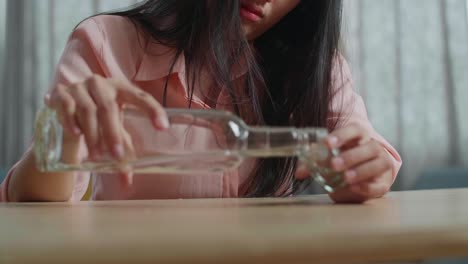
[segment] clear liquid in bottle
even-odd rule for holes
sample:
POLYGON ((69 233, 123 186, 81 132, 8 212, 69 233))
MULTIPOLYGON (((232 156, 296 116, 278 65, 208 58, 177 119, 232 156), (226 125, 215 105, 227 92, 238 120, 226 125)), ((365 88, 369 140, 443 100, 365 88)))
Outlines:
MULTIPOLYGON (((258 158, 281 157, 297 157, 309 167, 313 179, 324 187, 326 191, 331 192, 343 185, 342 174, 329 169, 329 160, 337 151, 331 151, 323 144, 323 140, 327 135, 327 130, 319 128, 311 128, 301 129, 293 128, 249 127, 239 118, 229 113, 209 110, 167 109, 170 124, 170 128, 165 131, 157 131, 148 117, 140 111, 133 109, 125 109, 123 116, 123 122, 125 130, 125 142, 127 157, 122 161, 114 160, 108 151, 104 151, 100 158, 91 160, 87 155, 86 147, 82 138, 77 142, 70 142, 63 130, 54 111, 44 108, 37 116, 35 136, 35 153, 38 166, 42 171, 88 171, 109 173, 117 171, 124 167, 129 168, 136 173, 154 174, 163 173, 189 174, 197 172, 211 172, 222 171, 238 167, 245 158, 254 157, 258 158), (82 156, 76 157, 77 147, 81 149, 82 156)), ((106 147, 102 141, 103 150, 106 147)))

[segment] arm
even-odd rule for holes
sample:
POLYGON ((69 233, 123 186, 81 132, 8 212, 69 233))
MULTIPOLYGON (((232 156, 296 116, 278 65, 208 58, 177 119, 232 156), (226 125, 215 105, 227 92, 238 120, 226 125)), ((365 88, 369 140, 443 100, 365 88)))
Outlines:
POLYGON ((335 68, 333 81, 334 91, 334 95, 332 99, 332 103, 328 121, 331 128, 335 123, 336 125, 333 130, 337 130, 351 126, 359 126, 367 135, 368 139, 373 140, 383 147, 387 155, 389 155, 392 165, 392 184, 395 179, 402 165, 402 161, 400 156, 393 146, 374 129, 368 117, 366 107, 362 98, 355 90, 353 85, 351 72, 347 63, 344 58, 340 57, 335 68))
POLYGON ((397 152, 373 127, 368 118, 365 105, 361 97, 354 91, 350 70, 344 58, 339 58, 334 76, 334 95, 331 108, 329 122, 336 125, 326 141, 330 148, 337 148, 341 150, 340 156, 332 160, 331 167, 344 173, 344 181, 349 185, 329 195, 335 202, 362 202, 369 199, 378 198, 386 194, 390 189, 395 180, 402 163, 400 156, 397 152))
MULTIPOLYGON (((19 162, 11 169, 3 183, 0 187, 3 201, 19 202, 28 201, 59 201, 80 200, 86 190, 89 179, 89 173, 42 173, 38 171, 36 167, 34 154, 31 146, 19 162)), ((96 51, 99 47, 102 36, 97 28, 90 22, 85 22, 74 31, 69 40, 57 68, 52 87, 57 87, 57 85, 69 85, 76 82, 80 82, 96 73, 103 73, 100 64, 100 60, 96 51), (91 36, 93 36, 93 42, 91 42, 91 36)), ((77 144, 68 150, 79 160, 81 154, 79 144, 77 144)))
MULTIPOLYGON (((86 157, 96 160, 105 148, 117 159, 124 159, 128 146, 120 116, 121 106, 128 104, 135 106, 147 113, 156 129, 166 129, 168 125, 167 116, 163 108, 151 95, 130 83, 143 49, 134 48, 140 43, 136 41, 137 33, 132 23, 122 18, 107 16, 86 20, 74 31, 58 66, 53 88, 46 98, 46 104, 57 112, 60 121, 64 128, 64 138, 63 149, 67 162, 78 163, 86 157)), ((86 190, 89 180, 89 174, 75 173, 42 173, 36 170, 34 152, 28 151, 25 156, 10 173, 2 187, 5 201, 55 201, 80 200, 86 190)), ((130 171, 123 171, 119 174, 125 187, 131 184, 132 176, 130 171)))
MULTIPOLYGON (((346 187, 337 190, 329 196, 336 202, 363 202, 369 199, 381 197, 389 191, 401 166, 402 161, 396 150, 379 134, 375 131, 368 118, 365 105, 361 97, 354 91, 349 68, 344 58, 340 57, 335 64, 332 81, 332 96, 328 120, 328 125, 331 132, 326 142, 330 148, 340 149, 340 156, 332 159, 331 166, 334 170, 343 172, 346 187)), ((309 171, 304 167, 300 167, 296 174, 299 179, 308 177, 309 171)))

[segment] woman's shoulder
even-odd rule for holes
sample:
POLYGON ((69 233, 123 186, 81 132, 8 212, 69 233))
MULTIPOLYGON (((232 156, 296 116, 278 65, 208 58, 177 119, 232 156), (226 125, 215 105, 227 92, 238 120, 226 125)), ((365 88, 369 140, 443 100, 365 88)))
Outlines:
POLYGON ((108 77, 114 77, 131 79, 137 73, 139 65, 145 55, 148 39, 136 23, 125 17, 114 15, 97 15, 89 18, 83 21, 76 27, 71 36, 70 42, 77 41, 90 48, 108 77))
POLYGON ((89 18, 81 22, 76 28, 73 34, 77 34, 84 33, 88 35, 90 41, 109 43, 115 46, 127 47, 135 49, 136 48, 143 48, 147 40, 142 30, 140 30, 137 24, 129 19, 130 18, 114 15, 97 15, 89 18))
POLYGON ((352 82, 352 75, 349 64, 345 56, 340 52, 338 52, 333 59, 332 64, 332 84, 335 89, 343 88, 341 87, 346 84, 352 82))

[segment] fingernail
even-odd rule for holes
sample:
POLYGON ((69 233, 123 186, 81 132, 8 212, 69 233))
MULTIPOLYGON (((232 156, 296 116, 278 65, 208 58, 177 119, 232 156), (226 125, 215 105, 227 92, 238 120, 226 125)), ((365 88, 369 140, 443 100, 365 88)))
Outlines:
POLYGON ((332 147, 336 147, 338 143, 338 138, 334 136, 330 136, 327 141, 331 148, 332 147))
POLYGON ((164 129, 168 129, 170 125, 168 119, 166 118, 160 118, 158 119, 159 121, 160 126, 164 129))
POLYGON ((47 93, 44 97, 44 101, 47 105, 50 101, 51 96, 50 93, 47 93))
POLYGON ((130 174, 128 175, 127 176, 129 186, 133 185, 133 174, 130 174))
POLYGON ((342 170, 344 167, 344 160, 341 158, 339 157, 337 157, 332 159, 332 165, 333 169, 334 169, 338 171, 342 170))
POLYGON ((81 129, 79 127, 75 126, 73 128, 73 133, 78 136, 79 135, 83 134, 82 133, 81 129))
POLYGON ((113 154, 117 157, 115 158, 122 159, 123 159, 125 155, 123 146, 121 144, 117 144, 115 146, 114 144, 113 150, 113 154))
POLYGON ((303 165, 302 165, 298 167, 295 172, 295 176, 298 178, 303 178, 307 177, 309 173, 308 172, 307 168, 303 165))
POLYGON ((356 179, 357 175, 356 171, 352 170, 348 170, 350 171, 346 171, 344 176, 345 176, 346 181, 350 184, 352 184, 354 181, 356 179))

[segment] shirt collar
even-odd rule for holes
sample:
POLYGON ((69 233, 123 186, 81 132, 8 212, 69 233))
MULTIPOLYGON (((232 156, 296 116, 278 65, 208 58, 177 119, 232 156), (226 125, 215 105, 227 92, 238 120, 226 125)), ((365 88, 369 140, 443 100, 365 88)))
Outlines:
MULTIPOLYGON (((148 81, 157 80, 165 77, 169 75, 171 66, 173 62, 174 56, 176 51, 174 49, 158 43, 153 42, 149 42, 145 49, 144 53, 141 60, 134 78, 136 82, 137 81, 148 81)), ((172 70, 172 73, 185 74, 185 59, 182 54, 176 61, 172 70)))
MULTIPOLYGON (((135 81, 149 81, 158 80, 169 75, 171 66, 176 52, 175 49, 153 41, 148 41, 144 52, 134 78, 135 81)), ((185 59, 184 54, 181 54, 176 61, 173 67, 171 74, 178 74, 185 88, 185 59)), ((247 69, 242 64, 236 68, 232 80, 239 78, 247 73, 247 69)))

